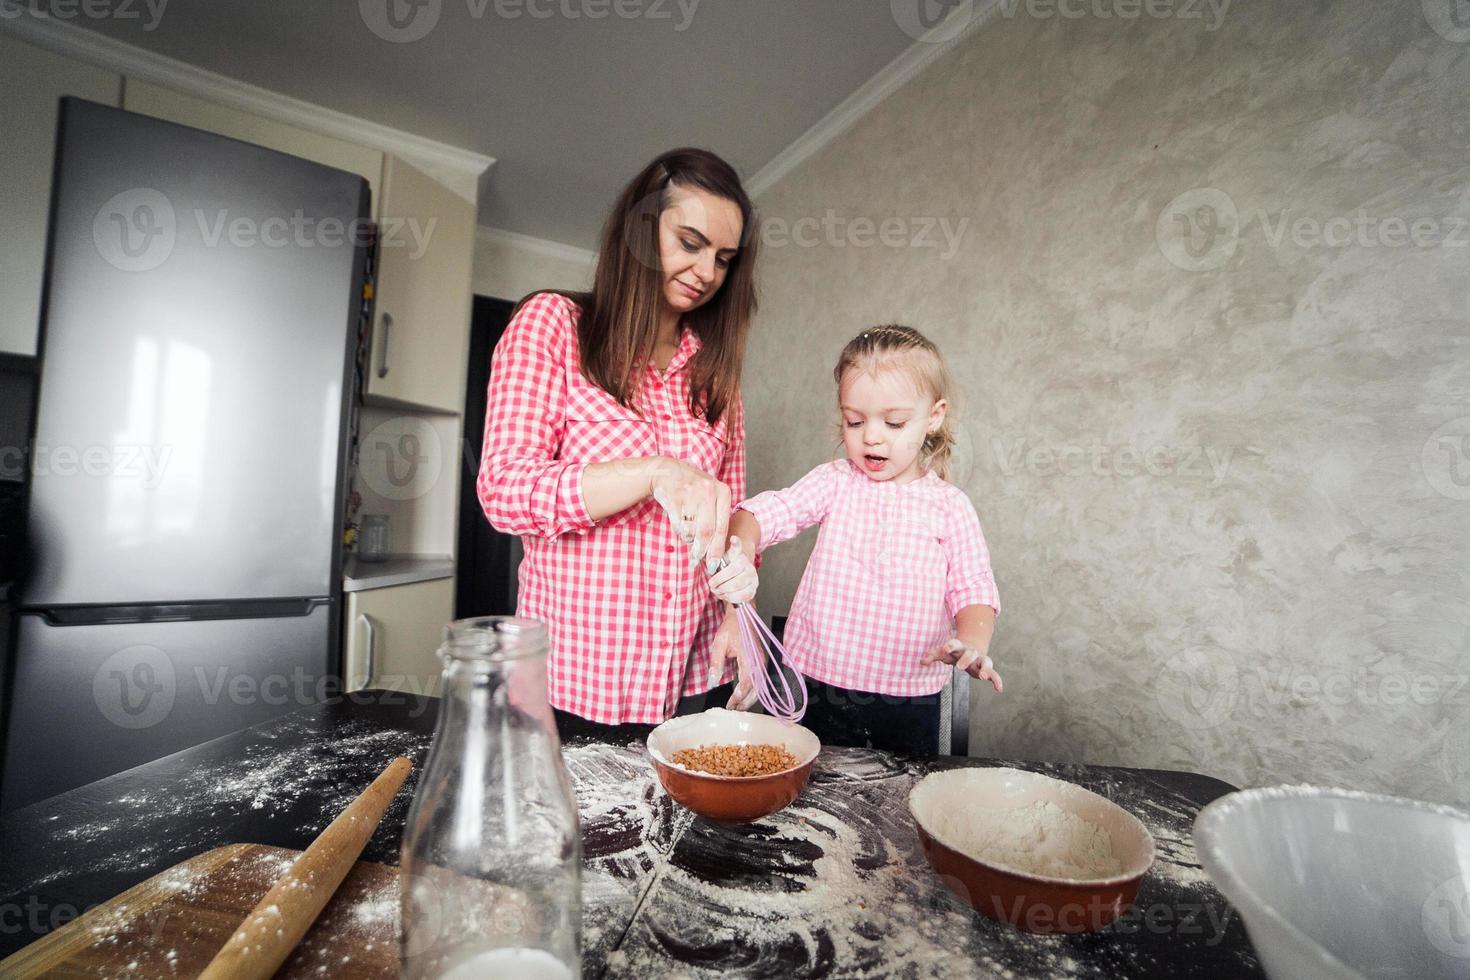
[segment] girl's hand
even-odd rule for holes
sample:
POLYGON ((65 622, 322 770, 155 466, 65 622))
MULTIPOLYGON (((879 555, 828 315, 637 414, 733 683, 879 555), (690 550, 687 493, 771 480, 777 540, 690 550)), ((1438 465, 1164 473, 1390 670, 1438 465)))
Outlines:
POLYGON ((710 591, 719 599, 735 604, 748 603, 754 599, 758 586, 758 574, 750 558, 744 554, 744 547, 739 537, 731 535, 724 556, 725 566, 713 574, 709 582, 710 591))
POLYGON ((711 658, 708 679, 712 686, 718 685, 728 659, 734 659, 737 665, 738 679, 735 690, 725 707, 731 710, 746 710, 758 699, 758 692, 749 682, 744 661, 740 654, 742 639, 737 614, 729 610, 711 644, 711 658))
POLYGON ((925 666, 940 662, 956 666, 973 677, 990 682, 998 694, 1003 688, 1001 677, 994 670, 991 658, 983 651, 975 648, 957 638, 953 638, 934 647, 923 655, 921 662, 925 666))
POLYGON ((679 537, 689 545, 691 566, 705 559, 716 560, 723 556, 731 508, 731 493, 726 485, 698 468, 677 459, 661 457, 655 461, 649 483, 650 495, 664 510, 679 537))

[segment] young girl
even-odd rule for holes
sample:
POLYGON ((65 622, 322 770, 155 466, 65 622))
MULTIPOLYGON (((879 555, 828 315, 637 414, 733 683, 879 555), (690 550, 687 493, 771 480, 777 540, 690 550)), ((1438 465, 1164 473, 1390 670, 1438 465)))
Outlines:
MULTIPOLYGON (((979 520, 966 493, 947 481, 954 426, 949 404, 954 384, 937 348, 917 331, 906 326, 880 326, 865 331, 844 347, 835 370, 846 458, 818 466, 790 488, 762 493, 740 504, 729 525, 749 556, 819 523, 822 529, 793 601, 783 640, 789 659, 808 679, 808 710, 803 722, 825 742, 932 754, 939 738, 940 697, 955 665, 1001 690, 1002 684, 987 654, 999 601, 979 520)), ((715 645, 717 655, 734 653, 734 616, 729 616, 715 645)), ((750 685, 743 672, 730 706, 749 705, 750 685)), ((711 586, 719 597, 727 580, 718 576, 711 586)))

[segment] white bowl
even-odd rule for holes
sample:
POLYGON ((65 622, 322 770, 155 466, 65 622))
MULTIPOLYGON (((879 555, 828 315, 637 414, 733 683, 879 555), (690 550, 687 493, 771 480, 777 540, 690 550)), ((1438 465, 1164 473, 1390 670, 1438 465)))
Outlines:
POLYGON ((1225 896, 1239 909, 1264 968, 1276 980, 1443 980, 1470 977, 1470 815, 1451 808, 1386 796, 1307 786, 1288 786, 1231 793, 1205 807, 1194 822, 1194 838, 1201 863, 1225 896))

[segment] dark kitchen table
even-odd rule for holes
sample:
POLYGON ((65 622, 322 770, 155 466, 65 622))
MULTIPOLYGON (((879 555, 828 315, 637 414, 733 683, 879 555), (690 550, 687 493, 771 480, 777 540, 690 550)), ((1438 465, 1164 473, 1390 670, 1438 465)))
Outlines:
MULTIPOLYGON (((1197 810, 1233 787, 1197 774, 1075 765, 1009 764, 1070 780, 1109 797, 1139 817, 1152 831, 1160 852, 1133 909, 1101 933, 1078 936, 1031 936, 978 916, 945 888, 923 858, 905 801, 914 780, 940 767, 997 765, 978 758, 915 759, 871 750, 828 748, 818 758, 810 784, 793 806, 765 820, 735 828, 711 824, 676 805, 661 790, 640 743, 605 744, 575 734, 568 737, 564 754, 577 791, 584 833, 584 977, 752 976, 809 977, 1263 977, 1238 916, 1199 870, 1188 833, 1197 810)), ((0 957, 83 911, 179 861, 221 845, 242 842, 302 849, 397 754, 424 763, 438 702, 396 692, 367 692, 309 707, 18 810, 0 821, 0 957)), ((409 778, 362 857, 395 865, 414 777, 409 778)))

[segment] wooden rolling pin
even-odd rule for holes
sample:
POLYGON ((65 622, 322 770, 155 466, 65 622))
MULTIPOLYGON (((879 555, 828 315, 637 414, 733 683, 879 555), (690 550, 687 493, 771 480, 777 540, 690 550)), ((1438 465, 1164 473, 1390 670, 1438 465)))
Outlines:
POLYGON ((284 962, 318 916, 358 858, 411 769, 410 760, 398 757, 319 835, 254 908, 200 976, 200 980, 268 980, 284 962))

